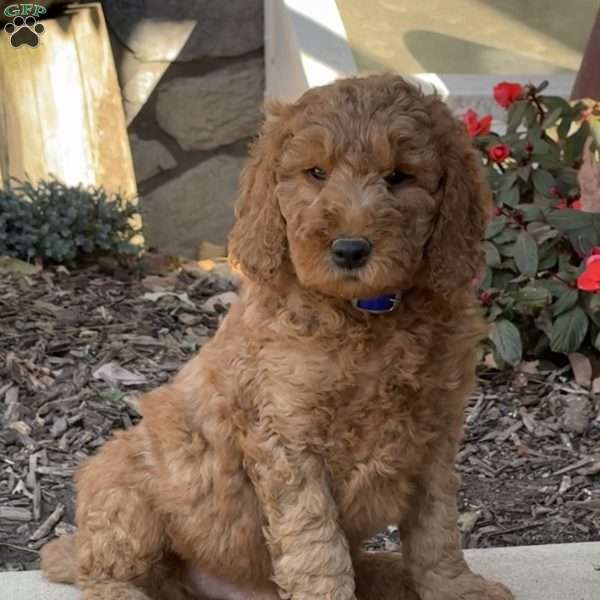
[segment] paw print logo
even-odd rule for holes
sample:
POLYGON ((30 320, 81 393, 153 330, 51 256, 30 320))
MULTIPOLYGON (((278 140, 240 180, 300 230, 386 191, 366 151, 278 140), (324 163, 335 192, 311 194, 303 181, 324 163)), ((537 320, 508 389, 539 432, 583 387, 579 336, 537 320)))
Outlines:
POLYGON ((10 37, 10 43, 15 49, 23 45, 27 45, 34 48, 39 44, 39 36, 45 32, 44 24, 38 23, 34 16, 30 15, 25 18, 21 16, 17 16, 10 22, 4 26, 4 30, 10 37))

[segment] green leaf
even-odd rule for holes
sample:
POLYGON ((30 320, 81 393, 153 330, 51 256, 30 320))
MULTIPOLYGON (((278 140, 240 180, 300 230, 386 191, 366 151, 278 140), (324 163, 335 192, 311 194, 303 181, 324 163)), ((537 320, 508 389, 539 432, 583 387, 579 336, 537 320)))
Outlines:
POLYGON ((580 229, 593 228, 594 226, 594 219, 591 213, 570 209, 564 209, 559 211, 555 211, 548 214, 546 218, 547 222, 553 227, 561 232, 566 233, 580 229))
POLYGON ((527 101, 521 100, 512 103, 508 109, 507 130, 508 133, 511 133, 517 130, 523 119, 528 105, 527 101))
POLYGON ((584 255, 590 252, 592 248, 600 244, 600 214, 586 213, 586 212, 568 209, 558 211, 554 211, 548 214, 546 219, 549 224, 567 235, 575 251, 580 255, 584 255))
POLYGON ((544 119, 541 125, 541 129, 545 130, 553 126, 559 118, 563 111, 561 107, 556 107, 549 112, 544 119))
POLYGON ((502 231, 506 226, 507 221, 506 217, 502 215, 498 215, 493 217, 487 226, 485 233, 485 239, 491 239, 502 231))
POLYGON ((501 258, 498 250, 493 243, 488 241, 484 241, 483 247, 485 254, 485 260, 487 265, 491 267, 498 267, 501 263, 501 258))
POLYGON ((543 216, 541 207, 535 204, 520 204, 515 207, 521 214, 526 222, 528 222, 542 219, 543 216))
POLYGON ((557 134, 560 140, 565 139, 568 135, 570 131, 573 120, 570 116, 564 115, 563 116, 560 123, 557 129, 557 134))
POLYGON ((588 318, 584 310, 580 306, 576 306, 569 310, 559 315, 553 323, 550 339, 550 343, 551 349, 555 352, 561 352, 565 353, 577 351, 586 336, 589 324, 588 318))
POLYGON ((513 273, 503 270, 494 270, 493 275, 493 287, 497 289, 506 289, 514 277, 513 273))
POLYGON ((538 114, 537 108, 531 103, 527 102, 527 105, 525 111, 525 120, 528 127, 531 128, 535 127, 537 122, 538 114))
POLYGON ((516 231, 511 228, 507 227, 493 238, 494 243, 499 244, 503 244, 516 241, 517 235, 516 231))
POLYGON ((486 291, 492 287, 493 277, 493 270, 486 265, 485 272, 484 276, 479 283, 479 289, 482 291, 486 291))
POLYGON ((563 98, 556 96, 543 96, 542 100, 542 104, 550 111, 551 111, 559 107, 563 113, 568 113, 571 111, 571 107, 568 101, 563 98))
POLYGON ((557 181, 565 186, 565 188, 569 190, 574 189, 578 187, 577 174, 577 170, 573 168, 562 166, 564 167, 557 171, 556 176, 557 181))
POLYGON ((547 212, 554 208, 557 202, 556 198, 554 197, 549 198, 541 194, 536 190, 534 188, 533 193, 533 202, 538 206, 545 212, 547 212))
POLYGON ((521 135, 521 133, 507 133, 501 137, 502 142, 508 145, 513 149, 514 147, 520 145, 518 144, 524 145, 521 135))
POLYGON ((591 296, 589 303, 590 309, 591 311, 600 313, 600 295, 595 294, 591 296))
POLYGON ((522 355, 522 345, 520 333, 516 326, 506 319, 500 319, 491 325, 489 337, 501 358, 512 366, 516 366, 520 362, 522 355))
POLYGON ((559 256, 559 270, 558 274, 560 278, 567 282, 571 282, 573 280, 582 272, 583 268, 583 263, 578 266, 571 263, 571 253, 561 253, 559 256))
POLYGON ((552 279, 538 280, 536 284, 545 288, 555 297, 559 297, 564 294, 567 290, 572 289, 567 285, 558 279, 550 278, 552 279))
POLYGON ((509 170, 503 173, 500 179, 500 189, 508 189, 512 187, 515 183, 517 179, 518 175, 518 170, 514 169, 513 170, 509 170))
POLYGON ((517 296, 517 303, 521 312, 531 312, 539 310, 543 308, 551 302, 551 295, 549 291, 541 286, 529 285, 519 289, 517 296))
POLYGON ((563 165, 563 161, 561 156, 553 151, 549 151, 548 153, 542 156, 536 155, 532 155, 532 160, 536 160, 541 168, 549 170, 554 170, 558 169, 563 165))
POLYGON ((535 169, 532 174, 532 178, 535 189, 540 193, 547 197, 552 196, 550 189, 552 187, 556 184, 553 176, 547 171, 542 169, 535 169))
POLYGON ((584 306, 589 317, 596 326, 600 328, 600 295, 596 294, 583 293, 584 306))
POLYGON ((532 139, 533 153, 532 151, 533 158, 539 158, 544 156, 553 152, 553 144, 548 142, 544 139, 538 138, 532 139))
POLYGON ((538 245, 540 245, 547 241, 557 237, 558 231, 547 224, 535 221, 528 224, 527 229, 528 233, 532 235, 538 245))
POLYGON ((521 231, 517 238, 513 248, 513 256, 520 272, 529 277, 535 277, 538 267, 538 247, 532 235, 526 231, 521 231))
POLYGON ((537 123, 537 109, 536 112, 536 120, 532 123, 529 124, 529 127, 526 133, 526 137, 529 143, 534 146, 541 140, 543 133, 542 129, 537 123))
POLYGON ((589 254, 595 246, 596 247, 600 242, 600 237, 598 231, 595 229, 586 229, 584 230, 580 230, 574 233, 570 233, 568 237, 576 253, 582 256, 589 254))
POLYGON ((493 322, 494 321, 504 312, 504 308, 497 304, 495 304, 488 310, 487 317, 489 322, 493 322))
POLYGON ((566 288, 566 290, 559 296, 557 301, 553 304, 552 309, 552 314, 556 317, 561 314, 570 309, 577 304, 579 296, 578 290, 571 288, 566 288))
POLYGON ((518 205, 520 200, 520 192, 518 186, 511 186, 513 187, 502 189, 497 193, 497 202, 503 205, 514 207, 518 205))
MULTIPOLYGON (((512 258, 514 253, 514 243, 503 244, 505 243, 500 244, 495 240, 493 241, 497 244, 497 248, 501 256, 509 258, 512 258)), ((516 234, 514 239, 516 240, 516 234)))
POLYGON ((519 167, 517 171, 518 173, 518 177, 525 182, 527 182, 528 181, 531 174, 531 166, 529 165, 524 165, 526 166, 519 167))
POLYGON ((558 258, 558 252, 555 245, 551 243, 544 243, 538 247, 539 260, 538 263, 538 271, 542 271, 554 268, 557 262, 558 258))

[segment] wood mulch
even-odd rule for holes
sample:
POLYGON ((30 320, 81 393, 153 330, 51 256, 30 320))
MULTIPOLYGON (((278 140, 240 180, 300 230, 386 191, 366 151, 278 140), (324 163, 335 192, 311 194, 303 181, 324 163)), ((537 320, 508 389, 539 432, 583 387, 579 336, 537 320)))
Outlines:
POLYGON ((481 547, 540 544, 600 540, 600 398, 574 383, 570 376, 570 367, 559 369, 549 367, 548 371, 508 375, 496 372, 481 373, 479 391, 472 397, 467 417, 466 437, 458 456, 458 467, 464 479, 459 499, 464 547, 481 547))
MULTIPOLYGON (((0 274, 0 564, 0 571, 38 568, 38 550, 50 538, 73 530, 73 489, 71 476, 79 463, 106 442, 114 429, 131 427, 139 417, 135 404, 140 394, 169 380, 215 331, 235 290, 235 282, 225 274, 186 268, 174 273, 133 273, 99 266, 69 273, 66 269, 48 270, 28 275, 0 274)), ((599 397, 572 382, 569 368, 544 370, 529 364, 526 373, 509 374, 490 371, 481 372, 479 389, 470 401, 465 439, 457 460, 464 479, 459 499, 464 545, 474 547, 600 540, 600 442, 599 397)), ((392 529, 371 541, 368 546, 395 549, 398 533, 392 529)))

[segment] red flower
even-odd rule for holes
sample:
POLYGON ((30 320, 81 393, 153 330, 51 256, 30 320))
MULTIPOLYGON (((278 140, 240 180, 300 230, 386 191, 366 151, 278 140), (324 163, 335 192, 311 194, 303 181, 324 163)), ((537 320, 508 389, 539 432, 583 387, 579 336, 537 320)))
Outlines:
POLYGON ((577 199, 571 204, 570 208, 577 210, 582 210, 582 204, 580 199, 577 199))
POLYGON ((466 126, 467 130, 469 136, 473 137, 490 133, 491 128, 492 116, 490 115, 486 115, 479 119, 476 112, 470 108, 463 116, 463 120, 466 126))
POLYGON ((501 162, 510 156, 511 151, 509 147, 505 144, 497 144, 488 149, 488 156, 492 162, 501 162))
POLYGON ((584 272, 577 278, 577 287, 581 290, 591 292, 596 292, 600 291, 600 254, 598 254, 600 248, 596 247, 592 250, 592 254, 586 260, 584 272))
POLYGON ((566 201, 567 200, 561 199, 559 203, 555 206, 558 210, 562 210, 568 208, 568 205, 566 201))
POLYGON ((508 108, 513 102, 520 98, 523 92, 523 86, 517 83, 502 82, 494 86, 493 91, 494 98, 498 104, 504 108, 508 108))

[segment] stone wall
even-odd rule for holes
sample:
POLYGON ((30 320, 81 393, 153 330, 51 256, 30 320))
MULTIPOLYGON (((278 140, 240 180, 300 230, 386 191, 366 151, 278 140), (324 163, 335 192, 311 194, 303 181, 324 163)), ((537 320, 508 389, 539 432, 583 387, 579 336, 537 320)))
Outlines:
POLYGON ((141 203, 147 246, 163 253, 194 257, 201 242, 224 243, 232 221, 232 207, 248 143, 257 132, 264 89, 262 0, 104 0, 103 5, 109 29, 122 93, 141 203))

